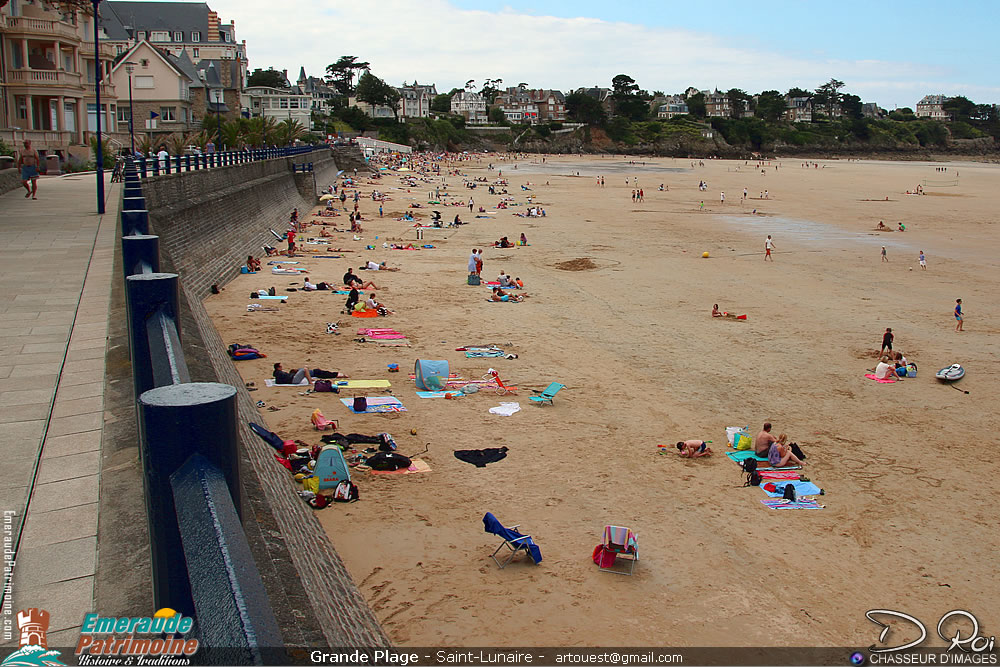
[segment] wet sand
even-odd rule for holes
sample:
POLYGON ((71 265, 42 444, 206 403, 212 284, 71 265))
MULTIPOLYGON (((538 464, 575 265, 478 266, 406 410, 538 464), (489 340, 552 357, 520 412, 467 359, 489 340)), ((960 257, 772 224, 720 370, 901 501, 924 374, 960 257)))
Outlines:
MULTIPOLYGON (((376 204, 362 198, 364 241, 335 233, 348 260, 301 258, 313 281, 338 281, 346 268, 374 258, 403 269, 374 275, 394 316, 371 321, 340 315, 344 296, 294 293, 278 313, 245 313, 247 291, 274 286, 282 293, 294 276, 241 276, 206 304, 226 342, 256 342, 269 358, 238 364, 243 377, 262 388, 252 396, 281 409, 261 415, 281 436, 319 442, 307 419, 317 406, 346 433, 392 432, 404 454, 420 453, 432 472, 401 477, 355 473, 362 501, 319 511, 319 519, 392 640, 401 645, 869 646, 878 631, 863 615, 871 608, 899 609, 933 624, 949 609, 964 608, 988 623, 1000 610, 995 558, 1000 542, 996 525, 997 363, 1000 167, 950 162, 944 175, 933 164, 826 161, 806 170, 796 158, 758 170, 733 161, 651 160, 644 169, 617 158, 549 157, 544 164, 497 162, 518 201, 527 180, 548 214, 543 220, 513 217, 518 207, 454 230, 427 230, 431 251, 381 250, 386 237, 416 241, 409 223, 392 221, 413 201, 425 202, 430 185, 394 191, 395 176, 377 186, 395 197, 378 221, 376 204), (808 456, 805 474, 826 491, 819 511, 771 511, 725 455, 725 426, 748 425, 756 432, 765 420, 800 444, 808 456), (390 379, 407 413, 352 415, 333 395, 264 388, 273 361, 346 371, 354 378, 390 379), (484 392, 457 400, 419 399, 405 373, 417 358, 450 360, 452 372, 476 379, 493 366, 522 389, 515 399, 484 392), (590 554, 607 523, 630 526, 638 533, 640 560, 632 579, 599 572, 590 554), (489 557, 498 540, 482 531, 486 511, 534 536, 545 556, 541 566, 517 561, 500 571, 489 557), (493 279, 502 269, 523 279, 530 298, 520 304, 486 303, 488 289, 465 285, 470 248, 486 246, 484 278, 493 279), (896 348, 919 365, 919 377, 887 386, 865 379, 887 326, 896 333, 896 348), (361 326, 393 327, 409 336, 412 348, 384 348, 352 341, 361 326), (712 440, 715 456, 692 461, 657 453, 657 446, 691 438, 712 440), (509 446, 508 458, 480 469, 454 458, 453 450, 509 446), (519 359, 466 359, 456 346, 506 342, 519 359), (934 380, 934 371, 957 361, 968 368, 962 392, 934 380), (567 385, 550 407, 530 405, 527 388, 542 389, 554 380, 567 385), (499 251, 488 244, 524 231, 531 246, 499 251), (919 183, 953 179, 958 171, 960 184, 906 196, 919 183), (523 409, 509 418, 487 413, 503 400, 519 400, 523 409), (967 312, 966 332, 957 334, 951 308, 960 296, 967 312), (739 322, 710 318, 712 304, 749 318, 739 322), (587 258, 595 269, 566 272, 557 264, 587 258), (762 261, 765 235, 775 237, 775 262, 762 261), (875 233, 879 220, 907 225, 904 232, 875 233), (630 200, 633 175, 644 190, 645 202, 630 200), (325 335, 324 323, 338 319, 343 335, 325 335), (928 271, 918 267, 918 251, 927 253, 928 271), (405 372, 387 374, 391 361, 405 372)), ((470 176, 496 178, 485 166, 494 156, 460 166, 470 176)), ((459 177, 446 178, 454 199, 469 200, 459 177)), ((497 202, 482 186, 471 192, 478 206, 497 202)), ((469 207, 442 210, 469 220, 469 207)))

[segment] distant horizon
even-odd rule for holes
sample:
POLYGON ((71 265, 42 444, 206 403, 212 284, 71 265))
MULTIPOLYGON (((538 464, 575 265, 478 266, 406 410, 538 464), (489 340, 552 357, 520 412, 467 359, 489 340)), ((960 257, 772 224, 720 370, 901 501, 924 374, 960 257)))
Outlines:
POLYGON ((993 6, 984 0, 966 0, 954 14, 978 20, 945 20, 940 5, 929 0, 913 0, 903 9, 857 0, 847 0, 821 12, 802 12, 802 4, 785 0, 767 0, 751 5, 735 0, 717 0, 710 13, 696 7, 670 5, 668 12, 651 0, 634 0, 611 5, 595 0, 579 0, 573 4, 506 0, 501 8, 486 0, 382 0, 377 8, 327 0, 284 2, 281 20, 275 20, 273 3, 262 0, 206 0, 223 22, 235 21, 237 41, 246 40, 250 69, 287 69, 293 84, 303 66, 308 76, 325 77, 326 66, 346 54, 371 63, 371 72, 395 86, 416 80, 436 85, 440 94, 461 87, 472 78, 478 91, 485 79, 503 78, 503 86, 557 89, 566 93, 582 87, 609 87, 616 74, 631 75, 642 90, 677 94, 692 86, 704 90, 740 88, 752 96, 769 89, 785 93, 793 87, 814 91, 833 77, 846 83, 843 90, 888 110, 914 106, 926 95, 964 96, 978 104, 1000 104, 1000 78, 992 72, 995 56, 991 50, 1000 21, 993 6))

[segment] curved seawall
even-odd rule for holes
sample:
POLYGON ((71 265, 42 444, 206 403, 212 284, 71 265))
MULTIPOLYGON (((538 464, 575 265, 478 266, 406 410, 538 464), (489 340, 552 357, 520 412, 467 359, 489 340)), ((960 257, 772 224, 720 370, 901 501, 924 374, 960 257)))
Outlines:
POLYGON ((161 270, 179 273, 181 282, 181 324, 183 348, 193 381, 217 381, 237 387, 241 442, 241 468, 245 499, 244 527, 287 646, 388 647, 389 641, 309 507, 298 498, 284 468, 275 464, 272 450, 249 430, 248 422, 265 423, 225 350, 229 341, 222 340, 201 303, 213 284, 224 285, 237 275, 248 254, 261 255, 261 245, 276 243, 269 229, 283 232, 293 206, 306 215, 316 203, 317 190, 333 183, 339 167, 329 149, 290 158, 281 158, 203 171, 184 172, 151 178, 143 182, 152 233, 160 237, 161 270), (295 171, 292 165, 313 164, 313 171, 295 171))

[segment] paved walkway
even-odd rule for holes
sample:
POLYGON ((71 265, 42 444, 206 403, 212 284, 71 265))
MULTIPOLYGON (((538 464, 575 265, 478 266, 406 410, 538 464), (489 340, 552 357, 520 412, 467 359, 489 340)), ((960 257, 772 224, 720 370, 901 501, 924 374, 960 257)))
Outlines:
MULTIPOLYGON (((104 380, 110 294, 121 185, 106 184, 107 212, 103 217, 96 214, 94 174, 40 179, 37 202, 24 198, 22 189, 0 196, 0 415, 0 459, 4 464, 0 479, 1 543, 9 535, 17 546, 16 565, 9 593, 11 614, 30 606, 50 611, 49 647, 73 646, 84 614, 93 610, 96 564, 101 441, 104 422, 104 380)), ((9 607, 5 585, 0 614, 9 607)), ((0 634, 0 646, 10 643, 0 634)))

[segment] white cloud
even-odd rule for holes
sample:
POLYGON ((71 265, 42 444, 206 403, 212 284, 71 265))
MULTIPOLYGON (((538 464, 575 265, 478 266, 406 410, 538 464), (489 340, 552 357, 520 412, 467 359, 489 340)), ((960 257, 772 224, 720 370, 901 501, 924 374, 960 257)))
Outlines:
POLYGON ((679 29, 653 28, 631 23, 517 13, 508 8, 492 11, 458 9, 446 0, 379 0, 371 4, 334 0, 287 0, 279 6, 269 0, 208 0, 224 21, 235 20, 238 38, 246 40, 252 67, 287 69, 294 80, 303 65, 309 75, 320 76, 340 55, 353 55, 370 62, 374 73, 397 86, 405 80, 436 83, 440 91, 462 86, 467 79, 501 78, 511 86, 523 81, 533 86, 570 90, 582 86, 609 86, 613 75, 628 73, 645 89, 678 92, 693 84, 701 88, 741 88, 751 93, 769 89, 786 90, 793 85, 813 89, 833 76, 846 82, 846 89, 885 106, 911 106, 926 93, 966 94, 976 99, 1000 97, 1000 88, 948 82, 948 69, 917 63, 801 57, 781 51, 780 47, 741 46, 721 37, 679 29), (276 18, 276 6, 283 12, 276 18))

